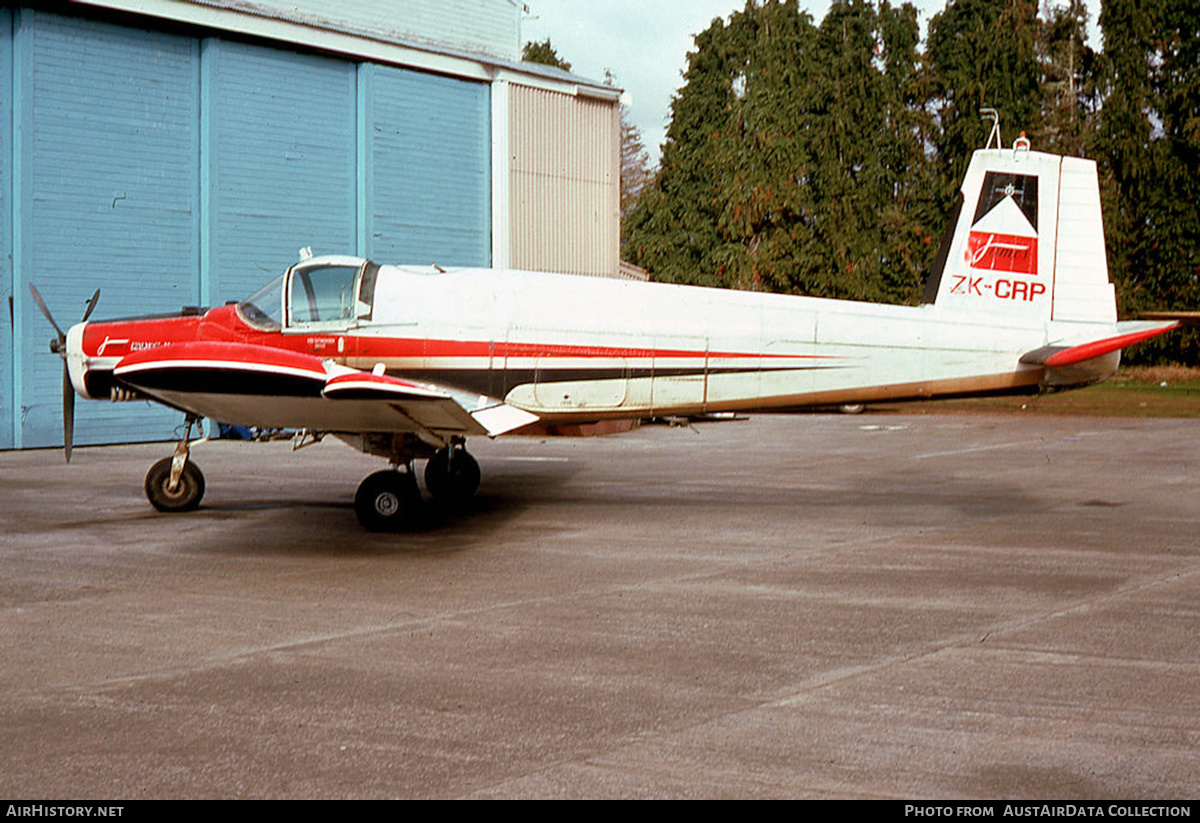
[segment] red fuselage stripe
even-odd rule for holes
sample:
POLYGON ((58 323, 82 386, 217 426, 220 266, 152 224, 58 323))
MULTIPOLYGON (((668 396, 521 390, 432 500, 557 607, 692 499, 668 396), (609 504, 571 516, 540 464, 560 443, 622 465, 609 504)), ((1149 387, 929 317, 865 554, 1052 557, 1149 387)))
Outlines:
POLYGON ((777 354, 750 352, 519 342, 388 337, 351 331, 320 330, 283 332, 259 329, 246 324, 230 306, 211 310, 202 317, 161 318, 91 323, 86 329, 83 344, 84 356, 121 358, 177 343, 247 344, 320 357, 348 358, 505 358, 614 359, 644 359, 753 360, 777 362, 841 359, 821 355, 777 354), (314 342, 322 343, 330 349, 314 348, 314 342))

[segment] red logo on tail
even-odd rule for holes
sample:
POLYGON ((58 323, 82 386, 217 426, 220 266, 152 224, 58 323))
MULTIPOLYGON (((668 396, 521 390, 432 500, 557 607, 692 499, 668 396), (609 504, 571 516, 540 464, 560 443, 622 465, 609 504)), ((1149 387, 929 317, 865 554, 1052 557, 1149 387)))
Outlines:
POLYGON ((1037 238, 988 232, 971 231, 968 238, 968 247, 966 253, 966 262, 972 268, 1035 275, 1037 274, 1037 238))

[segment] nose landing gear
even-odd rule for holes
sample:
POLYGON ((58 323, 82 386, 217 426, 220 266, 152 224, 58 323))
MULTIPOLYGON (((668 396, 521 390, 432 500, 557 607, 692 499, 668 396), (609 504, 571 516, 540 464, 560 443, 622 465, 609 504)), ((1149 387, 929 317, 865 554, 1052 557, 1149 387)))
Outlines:
POLYGON ((189 461, 190 450, 189 435, 193 424, 199 425, 199 418, 189 414, 185 421, 185 429, 172 457, 162 459, 153 464, 146 476, 144 487, 149 502, 159 511, 168 513, 194 510, 198 507, 205 492, 205 482, 203 474, 197 466, 189 461))

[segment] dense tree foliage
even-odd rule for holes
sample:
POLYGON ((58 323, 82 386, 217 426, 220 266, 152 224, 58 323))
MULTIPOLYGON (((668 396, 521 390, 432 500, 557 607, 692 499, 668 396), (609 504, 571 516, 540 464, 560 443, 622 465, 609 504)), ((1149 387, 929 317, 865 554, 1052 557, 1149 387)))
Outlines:
MULTIPOLYGON (((1000 110, 1006 144, 1024 130, 1039 149, 1092 157, 1101 169, 1110 265, 1123 310, 1200 309, 1200 42, 1195 0, 1102 0, 1103 49, 1087 42, 1087 12, 1081 0, 1050 0, 1039 10, 1035 0, 951 0, 930 22, 922 50, 915 10, 883 0, 835 0, 819 24, 792 0, 747 0, 745 7, 698 34, 672 113, 660 169, 624 223, 624 256, 661 280, 894 302, 916 302, 971 151, 984 145, 991 125, 978 117, 983 106, 1000 110)), ((1193 338, 1175 335, 1158 354, 1195 361, 1193 338)))
POLYGON ((571 64, 558 55, 549 38, 540 42, 526 42, 522 51, 522 61, 531 62, 556 67, 569 72, 572 68, 571 64))
POLYGON ((918 29, 914 10, 856 0, 835 4, 819 27, 791 0, 748 5, 699 35, 673 110, 658 178, 626 225, 626 254, 660 279, 864 299, 903 300, 917 296, 934 229, 929 223, 928 188, 919 194, 913 182, 926 181, 923 112, 907 104, 919 86, 918 29))
MULTIPOLYGON (((1123 313, 1149 309, 1200 309, 1200 44, 1196 29, 1200 22, 1193 0, 1105 0, 1099 19, 1106 44, 1095 76, 1102 101, 1089 136, 1092 153, 1101 164, 1109 261, 1123 313)), ((1194 334, 1169 336, 1132 352, 1134 358, 1156 357, 1195 363, 1200 355, 1200 343, 1194 334)))

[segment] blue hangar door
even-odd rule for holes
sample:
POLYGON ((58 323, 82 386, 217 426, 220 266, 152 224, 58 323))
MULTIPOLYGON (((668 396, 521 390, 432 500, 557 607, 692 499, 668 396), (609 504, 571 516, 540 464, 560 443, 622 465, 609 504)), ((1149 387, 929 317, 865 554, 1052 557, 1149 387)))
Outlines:
POLYGON ((488 266, 490 262, 490 90, 486 84, 392 67, 363 65, 360 74, 363 106, 364 210, 364 253, 382 263, 392 262, 448 266, 488 266))
MULTIPOLYGON (((0 141, 0 184, 0 293, 14 297, 11 337, 0 342, 0 448, 61 444, 61 363, 46 349, 53 332, 29 297, 26 282, 36 282, 63 327, 77 320, 97 286, 102 292, 95 319, 177 310, 186 305, 214 305, 244 297, 295 261, 298 248, 311 245, 316 253, 365 253, 385 262, 481 266, 490 265, 489 87, 485 84, 399 68, 357 63, 260 44, 181 36, 23 9, 0 11, 0 92, 0 141)), ((80 402, 76 406, 75 441, 84 444, 170 439, 182 417, 146 403, 80 402)))
MULTIPOLYGON (((197 102, 198 46, 195 40, 22 9, 13 11, 12 54, 14 193, 12 208, 14 298, 22 311, 13 319, 17 339, 14 369, 16 446, 52 446, 62 442, 62 364, 46 346, 55 333, 30 299, 27 283, 35 282, 62 329, 79 320, 94 289, 102 289, 95 318, 172 311, 197 302, 198 156, 197 102)), ((178 416, 148 403, 78 402, 76 410, 76 443, 169 438, 178 416)))
POLYGON ((339 60, 290 52, 257 45, 209 39, 203 43, 203 109, 206 155, 204 170, 206 276, 204 303, 217 304, 246 297, 297 260, 300 247, 311 246, 316 254, 351 254, 357 247, 356 206, 356 65, 339 60))

